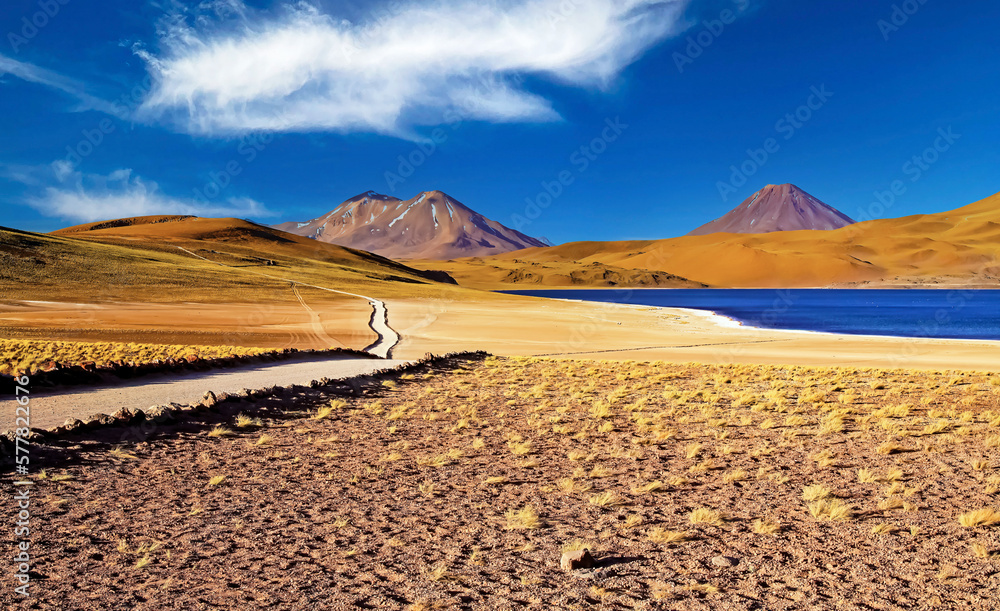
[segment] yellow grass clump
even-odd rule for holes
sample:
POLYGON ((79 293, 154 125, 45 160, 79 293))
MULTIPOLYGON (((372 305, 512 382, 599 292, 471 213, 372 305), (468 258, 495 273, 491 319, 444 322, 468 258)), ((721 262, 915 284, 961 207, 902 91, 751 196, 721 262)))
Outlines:
POLYGON ((49 361, 70 365, 77 365, 87 362, 93 362, 100 366, 115 362, 142 364, 170 358, 179 359, 194 356, 204 359, 218 358, 233 355, 243 356, 260 354, 269 351, 264 348, 251 348, 235 346, 166 345, 110 342, 78 342, 0 339, 0 374, 10 375, 40 368, 49 361))
POLYGON ((850 519, 852 515, 851 508, 842 501, 838 499, 828 499, 826 500, 819 500, 809 503, 808 508, 811 515, 816 519, 822 521, 840 521, 850 519))
POLYGON ((506 526, 508 530, 532 530, 540 528, 545 525, 532 506, 527 506, 519 510, 510 510, 505 514, 506 522, 506 526))
POLYGON ((968 512, 959 516, 959 523, 964 527, 969 528, 981 526, 986 526, 1000 524, 1000 512, 988 507, 981 509, 968 512))
POLYGON ((724 517, 722 513, 717 511, 706 508, 695 508, 689 515, 690 522, 694 524, 708 524, 717 526, 722 525, 724 521, 724 517))
POLYGON ((648 530, 647 535, 649 541, 659 544, 669 544, 683 542, 689 539, 688 533, 681 531, 672 531, 659 527, 648 530))

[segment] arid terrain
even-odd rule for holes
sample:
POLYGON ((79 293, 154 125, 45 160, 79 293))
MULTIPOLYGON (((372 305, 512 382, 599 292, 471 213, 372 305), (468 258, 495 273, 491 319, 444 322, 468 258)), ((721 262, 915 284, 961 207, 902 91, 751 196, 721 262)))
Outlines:
MULTIPOLYGON (((153 429, 148 440, 120 448, 121 430, 95 431, 38 446, 35 460, 47 467, 34 486, 38 555, 33 608, 143 609, 260 608, 513 609, 517 608, 726 609, 993 609, 1000 584, 1000 463, 1000 381, 995 374, 808 367, 736 366, 502 358, 455 358, 365 382, 364 386, 297 387, 268 398, 229 403, 153 429), (593 569, 564 572, 558 564, 563 549, 589 548, 599 564, 593 569)), ((4 607, 20 608, 6 589, 4 607)))
POLYGON ((762 234, 732 234, 722 233, 666 239, 607 242, 573 242, 547 248, 533 248, 488 258, 445 261, 409 261, 411 267, 445 270, 463 286, 486 288, 514 288, 519 284, 548 284, 545 278, 552 277, 555 285, 563 285, 562 277, 586 266, 608 266, 618 269, 657 270, 717 288, 867 286, 1000 286, 1000 193, 961 208, 940 213, 867 221, 828 231, 786 231, 762 234))

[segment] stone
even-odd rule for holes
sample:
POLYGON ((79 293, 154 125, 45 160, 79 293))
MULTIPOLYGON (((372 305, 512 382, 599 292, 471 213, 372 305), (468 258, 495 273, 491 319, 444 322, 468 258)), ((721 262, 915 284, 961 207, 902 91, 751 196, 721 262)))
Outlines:
POLYGON ((566 552, 561 556, 561 568, 568 571, 572 570, 593 568, 595 564, 593 558, 588 550, 573 551, 566 552))
POLYGON ((159 406, 156 406, 151 408, 146 411, 147 420, 152 420, 158 423, 165 423, 173 421, 175 412, 174 408, 166 405, 159 406))
POLYGON ((63 425, 66 431, 67 432, 71 432, 85 426, 85 423, 79 419, 71 419, 66 420, 63 425))
POLYGON ((112 416, 118 421, 125 422, 130 422, 134 418, 135 414, 131 409, 127 408, 122 408, 112 416))
POLYGON ((737 559, 720 555, 712 558, 710 562, 714 566, 724 568, 730 568, 737 565, 738 561, 737 559))
POLYGON ((218 399, 214 392, 208 390, 204 395, 200 403, 203 407, 213 407, 218 403, 218 399))

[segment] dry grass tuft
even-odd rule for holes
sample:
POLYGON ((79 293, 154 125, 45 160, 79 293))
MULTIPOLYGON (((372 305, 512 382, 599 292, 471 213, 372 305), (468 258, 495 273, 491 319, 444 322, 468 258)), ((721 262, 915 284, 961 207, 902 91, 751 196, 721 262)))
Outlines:
POLYGON ((668 530, 660 527, 656 527, 647 531, 647 537, 650 542, 658 544, 671 544, 686 541, 690 539, 689 534, 685 532, 668 530))
POLYGON ((317 411, 312 417, 315 420, 321 420, 328 419, 335 412, 335 408, 329 405, 327 406, 320 407, 317 411))
POLYGON ((961 525, 968 528, 1000 524, 1000 512, 988 507, 960 515, 958 520, 961 525))
POLYGON ((829 499, 827 500, 818 500, 808 504, 809 513, 817 520, 822 521, 841 521, 850 519, 852 516, 852 512, 849 506, 839 499, 829 499))
POLYGON ((718 526, 720 526, 724 523, 725 519, 724 515, 720 512, 706 508, 695 508, 689 515, 689 519, 692 524, 708 524, 718 526))
POLYGON ((803 487, 802 499, 806 501, 814 501, 826 499, 832 497, 832 491, 826 486, 819 484, 803 487))
POLYGON ((780 524, 770 521, 756 518, 752 524, 752 531, 757 534, 764 535, 771 535, 780 532, 781 528, 780 524))
POLYGON ((530 530, 539 529, 545 525, 533 507, 527 506, 519 510, 510 510, 505 514, 506 522, 506 528, 509 530, 530 530))
POLYGON ((605 507, 621 505, 625 503, 624 499, 614 492, 612 491, 606 491, 591 496, 587 501, 591 504, 600 507, 605 507))
POLYGON ((596 548, 589 542, 582 539, 575 539, 562 546, 561 550, 563 553, 587 550, 588 551, 592 551, 596 548))

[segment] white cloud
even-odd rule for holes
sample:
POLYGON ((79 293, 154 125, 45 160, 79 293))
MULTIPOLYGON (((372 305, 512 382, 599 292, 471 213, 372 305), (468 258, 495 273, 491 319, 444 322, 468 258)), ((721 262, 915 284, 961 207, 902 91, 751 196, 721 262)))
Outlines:
POLYGON ((0 54, 0 76, 9 74, 23 80, 52 88, 67 94, 75 98, 80 102, 80 107, 76 110, 95 110, 113 115, 113 105, 110 103, 88 94, 84 84, 55 72, 29 63, 19 61, 0 54))
POLYGON ((600 89, 607 86, 624 68, 657 43, 683 29, 682 14, 689 0, 446 0, 395 2, 361 20, 347 21, 303 2, 295 5, 279 16, 255 14, 236 0, 212 3, 215 12, 233 16, 224 24, 206 18, 203 10, 171 14, 161 27, 159 56, 141 49, 136 52, 145 59, 156 82, 142 109, 147 116, 173 121, 183 130, 198 134, 237 133, 250 130, 374 132, 412 138, 414 126, 444 123, 444 113, 451 108, 464 118, 498 122, 559 120, 549 100, 525 89, 520 76, 540 77, 570 86, 600 89))
POLYGON ((84 174, 74 170, 66 161, 56 161, 50 168, 58 185, 45 187, 42 195, 29 198, 26 203, 44 214, 81 223, 138 216, 159 215, 191 215, 207 217, 264 217, 275 215, 263 205, 249 198, 233 198, 220 202, 200 201, 171 197, 161 193, 156 183, 133 175, 131 169, 118 169, 107 175, 84 174))

